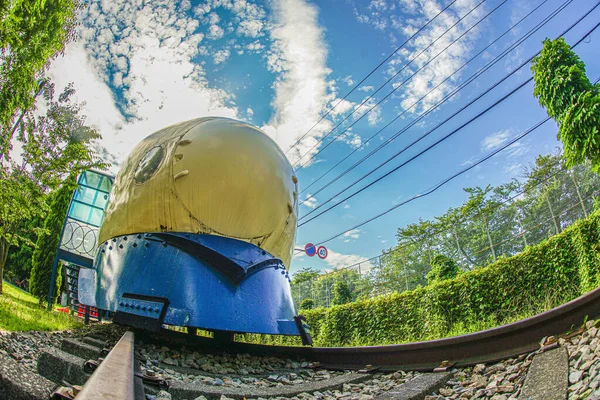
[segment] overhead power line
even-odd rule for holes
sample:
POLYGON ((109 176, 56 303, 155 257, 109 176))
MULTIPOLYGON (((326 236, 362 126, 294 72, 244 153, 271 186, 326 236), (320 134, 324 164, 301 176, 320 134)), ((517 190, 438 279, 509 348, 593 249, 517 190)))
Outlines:
MULTIPOLYGON (((483 0, 479 3, 433 41, 428 46, 422 50, 407 63, 405 64, 381 86, 374 92, 370 95, 357 107, 333 128, 326 134, 322 137, 294 163, 294 166, 299 166, 295 169, 298 169, 306 164, 298 165, 302 159, 334 132, 344 122, 353 115, 377 93, 390 82, 394 79, 412 63, 417 58, 434 45, 440 39, 480 6, 487 0, 483 0)), ((369 113, 379 104, 392 94, 397 88, 395 89, 374 106, 365 112, 359 119, 359 120, 369 113)), ((492 13, 488 13, 483 19, 479 21, 466 32, 471 30, 484 19, 492 13)), ((499 6, 495 8, 492 12, 498 9, 498 8, 509 0, 503 0, 499 6)))
POLYGON ((529 134, 537 129, 551 119, 547 117, 539 122, 531 128, 511 140, 504 145, 490 153, 483 158, 469 166, 447 178, 437 184, 430 189, 420 194, 414 196, 364 221, 345 231, 330 237, 318 243, 320 245, 328 242, 342 235, 346 232, 350 230, 356 229, 385 215, 392 211, 417 199, 430 195, 449 182, 469 171, 478 165, 484 162, 495 155, 509 147, 529 134))
MULTIPOLYGON (((455 129, 404 162, 368 184, 360 189, 347 196, 337 203, 330 206, 316 215, 299 224, 300 227, 328 212, 333 209, 379 182, 398 170, 454 135, 506 100, 533 80, 533 78, 529 78, 510 91, 510 92, 494 102, 494 103, 455 129)), ((300 219, 306 218, 316 210, 334 199, 341 194, 367 177, 410 148, 430 134, 442 124, 438 124, 436 127, 428 131, 412 142, 394 155, 360 178, 340 191, 300 219)), ((458 114, 454 113, 450 118, 458 114)), ((497 82, 497 86, 502 82, 497 82)))
POLYGON ((331 108, 324 114, 320 118, 316 123, 293 144, 285 153, 286 154, 297 145, 322 121, 341 103, 370 77, 382 66, 388 61, 410 41, 423 31, 428 26, 456 2, 458 0, 453 0, 445 7, 407 39, 373 69, 358 83, 348 92, 331 108))
POLYGON ((321 245, 326 243, 341 236, 347 232, 357 229, 413 201, 427 196, 433 193, 451 181, 464 174, 512 145, 540 127, 551 119, 547 117, 529 129, 509 141, 497 149, 489 153, 484 157, 454 174, 446 178, 429 189, 389 208, 386 210, 354 226, 317 243, 316 246, 321 245))
MULTIPOLYGON (((314 196, 329 186, 334 182, 355 168, 394 140, 409 128, 441 106, 497 63, 555 17, 570 4, 574 0, 566 0, 550 14, 498 55, 473 74, 459 86, 453 90, 441 100, 420 114, 417 120, 413 123, 388 139, 351 166, 324 185, 311 195, 314 196)), ((304 188, 299 192, 302 194, 332 171, 355 153, 366 146, 371 140, 377 136, 438 88, 449 79, 470 63, 518 25, 540 7, 548 1, 544 0, 543 2, 531 11, 497 38, 481 50, 419 99, 362 143, 334 165, 304 188)))
MULTIPOLYGON (((341 236, 345 233, 354 229, 357 229, 379 218, 404 205, 415 200, 426 196, 436 191, 449 182, 479 165, 512 145, 540 127, 541 126, 550 120, 550 117, 546 117, 529 129, 508 142, 471 165, 445 179, 426 191, 402 202, 350 228, 319 242, 317 245, 321 245, 341 236)), ((585 34, 582 37, 573 47, 580 43, 589 35, 600 26, 598 22, 594 27, 585 34)), ((597 84, 600 80, 600 78, 595 80, 594 84, 597 84)))
MULTIPOLYGON (((454 130, 406 161, 391 170, 360 189, 347 196, 342 200, 298 225, 302 226, 338 206, 344 202, 362 192, 422 155, 458 132, 468 125, 488 112, 533 80, 533 76, 507 94, 454 130)), ((440 123, 395 154, 360 178, 340 191, 323 203, 308 213, 299 220, 301 221, 329 202, 379 169, 391 161, 423 139, 458 114, 503 82, 509 77, 533 59, 539 52, 531 57, 507 75, 493 85, 484 92, 440 123)), ((579 23, 600 4, 598 3, 566 30, 557 37, 561 37, 579 23)), ((577 46, 588 35, 584 35, 573 47, 577 46)), ((588 34, 592 32, 597 27, 594 27, 588 34)))
MULTIPOLYGON (((433 231, 430 235, 437 235, 445 233, 452 230, 457 225, 461 224, 474 217, 476 217, 484 213, 489 214, 495 212, 502 207, 511 205, 511 202, 520 196, 540 186, 564 171, 563 170, 559 170, 541 180, 534 185, 526 188, 518 192, 504 200, 497 203, 488 211, 479 210, 471 217, 466 217, 461 220, 456 222, 453 226, 440 229, 433 231)), ((337 270, 349 269, 357 266, 361 264, 373 261, 383 256, 391 255, 413 244, 411 243, 404 244, 400 244, 386 253, 385 251, 378 255, 354 264, 340 268, 337 270)), ((299 250, 305 251, 302 249, 294 249, 299 250)))

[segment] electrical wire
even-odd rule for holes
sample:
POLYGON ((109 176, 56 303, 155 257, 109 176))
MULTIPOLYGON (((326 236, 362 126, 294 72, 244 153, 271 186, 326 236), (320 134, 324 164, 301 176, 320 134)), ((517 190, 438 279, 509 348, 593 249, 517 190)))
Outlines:
MULTIPOLYGON (((298 225, 301 226, 313 220, 367 189, 423 154, 455 134, 474 121, 501 103, 533 80, 533 76, 522 83, 510 92, 476 115, 460 126, 408 160, 378 178, 365 186, 349 195, 342 200, 322 211, 308 220, 298 225)), ((539 51, 511 72, 463 107, 435 127, 424 134, 366 174, 302 217, 300 221, 304 219, 329 202, 379 169, 423 139, 442 125, 496 87, 538 55, 539 51)), ((597 4, 566 30, 557 37, 562 36, 579 23, 597 7, 600 3, 597 4)), ((578 40, 572 47, 576 47, 587 35, 578 40)), ((588 34, 594 31, 598 25, 596 25, 588 34)))
MULTIPOLYGON (((399 132, 388 139, 340 174, 312 194, 312 196, 315 196, 334 182, 362 163, 388 144, 394 140, 407 129, 437 109, 443 104, 448 101, 463 89, 507 55, 531 36, 568 6, 574 0, 567 0, 558 7, 550 14, 510 46, 473 74, 466 80, 437 103, 422 113, 414 123, 399 132)), ((349 154, 339 161, 332 167, 300 191, 301 195, 355 153, 366 146, 370 141, 388 127, 439 87, 463 68, 484 52, 523 21, 540 7, 548 1, 544 1, 501 35, 466 62, 459 68, 434 87, 418 100, 361 144, 361 145, 353 149, 349 154)))
POLYGON ((456 2, 458 0, 453 0, 425 24, 399 46, 386 58, 373 69, 341 99, 331 108, 306 132, 284 153, 286 154, 297 145, 325 118, 341 103, 360 86, 382 66, 388 61, 410 41, 414 38, 456 2))
MULTIPOLYGON (((534 185, 526 188, 504 200, 495 204, 493 208, 486 213, 490 214, 504 206, 509 206, 513 200, 530 191, 537 188, 559 174, 564 172, 564 170, 559 170, 541 180, 534 185)), ((406 244, 400 244, 393 249, 387 252, 383 252, 378 255, 357 263, 337 269, 340 270, 351 268, 363 263, 370 262, 384 256, 390 255, 407 247, 413 243, 408 243, 406 244)), ((471 217, 465 217, 463 220, 455 222, 452 227, 435 230, 431 235, 437 235, 445 233, 453 229, 457 225, 464 223, 469 219, 476 217, 487 211, 479 210, 471 217)), ((294 249, 298 250, 305 251, 302 249, 294 249)))
POLYGON ((478 165, 484 162, 500 152, 504 150, 531 133, 550 120, 550 116, 545 118, 526 131, 512 139, 505 144, 471 165, 465 168, 440 182, 428 190, 412 197, 402 202, 397 204, 383 212, 362 222, 343 232, 334 235, 318 243, 319 246, 330 241, 342 235, 346 232, 363 226, 368 223, 385 215, 392 211, 417 199, 425 197, 433 193, 446 184, 451 181, 472 169, 478 165))
MULTIPOLYGON (((487 0, 483 0, 450 27, 416 55, 393 75, 373 93, 367 97, 364 101, 349 114, 340 121, 337 125, 321 138, 317 140, 317 142, 296 161, 293 166, 297 167, 296 170, 300 168, 305 164, 298 166, 301 160, 328 137, 343 123, 358 111, 364 105, 378 92, 390 82, 394 79, 411 64, 415 60, 431 47, 447 33, 459 24, 464 19, 479 7, 487 0)), ((394 90, 387 95, 379 102, 364 113, 355 123, 369 113, 383 101, 389 97, 398 88, 394 88, 394 90)), ((488 13, 485 17, 470 28, 465 34, 471 30, 484 19, 492 13, 488 13)), ((499 7, 509 0, 503 0, 499 6, 495 8, 492 12, 496 11, 499 7)))

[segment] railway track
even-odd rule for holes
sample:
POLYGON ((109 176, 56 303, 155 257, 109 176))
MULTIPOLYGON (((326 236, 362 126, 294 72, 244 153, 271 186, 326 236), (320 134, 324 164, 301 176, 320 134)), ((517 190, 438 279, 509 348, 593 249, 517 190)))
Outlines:
MULTIPOLYGON (((89 379, 82 362, 86 358, 95 359, 103 354, 100 348, 102 341, 97 338, 88 338, 78 344, 72 341, 63 342, 63 349, 78 355, 59 361, 58 352, 42 354, 37 365, 43 376, 45 365, 53 369, 53 381, 85 384, 76 399, 144 399, 146 394, 155 396, 165 389, 173 399, 232 398, 258 398, 297 397, 304 393, 331 393, 336 390, 359 394, 375 380, 379 386, 370 390, 370 398, 413 399, 397 395, 402 388, 418 387, 421 393, 433 393, 452 380, 451 373, 457 373, 461 368, 476 365, 475 369, 507 359, 509 364, 519 365, 518 370, 523 370, 523 362, 530 362, 533 354, 551 351, 564 351, 565 340, 582 332, 576 328, 588 319, 600 317, 600 288, 589 293, 552 310, 515 323, 468 335, 425 342, 386 346, 331 348, 267 346, 234 342, 226 345, 220 345, 211 340, 198 337, 191 340, 189 336, 172 332, 160 337, 127 331, 101 362, 89 379), (205 357, 210 357, 232 368, 222 368, 223 372, 230 376, 229 380, 211 377, 210 368, 200 371, 180 366, 194 363, 205 357), (170 346, 185 346, 188 356, 170 349, 164 350, 161 362, 153 361, 166 339, 170 346), (244 371, 234 363, 244 358, 253 362, 246 365, 259 365, 255 371, 244 371), (275 360, 275 367, 264 368, 261 359, 275 360), (205 356, 207 345, 217 355, 205 356), (235 355, 218 355, 224 350, 235 355), (198 354, 192 360, 188 354, 198 354), (138 349, 134 344, 137 335, 138 349)), ((55 394, 56 398, 69 398, 69 388, 63 388, 63 394, 55 394)), ((94 363, 87 363, 87 370, 94 369, 94 363)), ((597 361, 600 370, 600 356, 591 359, 597 361)), ((600 353, 600 338, 596 346, 600 353)))

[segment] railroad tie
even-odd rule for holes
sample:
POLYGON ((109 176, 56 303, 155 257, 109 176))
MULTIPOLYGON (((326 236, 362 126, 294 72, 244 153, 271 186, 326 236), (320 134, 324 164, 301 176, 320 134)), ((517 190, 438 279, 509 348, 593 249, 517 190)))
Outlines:
POLYGON ((440 372, 438 373, 427 373, 419 375, 413 379, 395 388, 376 397, 375 400, 422 400, 428 395, 436 391, 440 388, 444 386, 453 374, 449 372, 440 372))
POLYGON ((569 361, 566 349, 562 347, 535 355, 526 377, 519 400, 567 400, 569 361))

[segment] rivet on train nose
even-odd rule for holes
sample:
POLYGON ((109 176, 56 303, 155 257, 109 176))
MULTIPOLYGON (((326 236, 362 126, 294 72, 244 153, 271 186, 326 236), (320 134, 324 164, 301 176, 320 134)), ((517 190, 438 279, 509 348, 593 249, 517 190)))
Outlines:
POLYGON ((192 141, 189 139, 184 139, 179 141, 178 145, 183 146, 190 144, 192 141))
POLYGON ((294 175, 293 174, 292 179, 293 183, 296 184, 298 183, 298 178, 294 175))
POLYGON ((175 162, 178 162, 182 160, 183 158, 183 154, 175 154, 174 156, 175 162))
POLYGON ((288 212, 291 214, 293 211, 293 207, 291 203, 289 201, 287 204, 288 208, 288 212))

